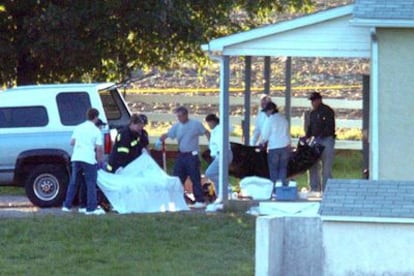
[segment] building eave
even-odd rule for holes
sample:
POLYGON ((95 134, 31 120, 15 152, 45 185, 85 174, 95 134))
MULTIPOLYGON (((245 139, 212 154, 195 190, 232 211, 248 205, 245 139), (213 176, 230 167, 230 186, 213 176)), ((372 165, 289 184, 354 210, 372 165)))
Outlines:
POLYGON ((350 24, 354 26, 367 27, 373 27, 392 28, 414 28, 414 21, 412 20, 398 19, 374 19, 356 18, 352 18, 354 19, 350 20, 350 24))
POLYGON ((203 44, 200 48, 204 51, 223 52, 224 48, 227 47, 248 41, 253 40, 280 33, 315 24, 351 14, 353 10, 354 5, 352 4, 318 12, 293 19, 257 28, 247 31, 238 33, 223 37, 211 40, 208 44, 203 44))

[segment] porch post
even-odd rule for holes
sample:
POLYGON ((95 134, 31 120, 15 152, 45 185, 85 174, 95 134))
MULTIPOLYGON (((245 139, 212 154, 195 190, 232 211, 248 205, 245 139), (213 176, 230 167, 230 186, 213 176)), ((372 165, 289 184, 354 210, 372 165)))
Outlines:
POLYGON ((244 80, 245 84, 244 90, 245 88, 244 99, 244 119, 242 123, 243 133, 243 140, 245 145, 249 145, 250 137, 250 117, 251 95, 251 56, 245 56, 245 76, 244 80))
POLYGON ((270 93, 270 77, 271 67, 270 58, 271 57, 268 56, 264 57, 264 93, 267 95, 271 94, 270 93))
POLYGON ((220 86, 219 107, 220 121, 222 133, 222 142, 220 146, 219 163, 219 195, 223 203, 226 204, 228 201, 228 168, 229 170, 228 161, 228 157, 227 150, 228 152, 229 134, 229 71, 229 56, 224 56, 221 58, 220 71, 220 86))
POLYGON ((291 61, 291 57, 287 57, 286 61, 285 62, 285 88, 286 86, 285 95, 285 114, 287 121, 288 119, 289 128, 290 130, 291 122, 291 61))

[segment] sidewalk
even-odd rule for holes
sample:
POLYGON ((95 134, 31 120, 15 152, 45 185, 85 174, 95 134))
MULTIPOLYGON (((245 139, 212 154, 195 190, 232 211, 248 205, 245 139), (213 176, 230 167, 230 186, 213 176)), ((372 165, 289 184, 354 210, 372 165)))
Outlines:
POLYGON ((46 215, 50 214, 57 215, 61 215, 64 213, 60 211, 60 208, 40 208, 33 205, 26 196, 19 196, 5 195, 0 197, 0 218, 15 218, 32 217, 40 215, 46 215))

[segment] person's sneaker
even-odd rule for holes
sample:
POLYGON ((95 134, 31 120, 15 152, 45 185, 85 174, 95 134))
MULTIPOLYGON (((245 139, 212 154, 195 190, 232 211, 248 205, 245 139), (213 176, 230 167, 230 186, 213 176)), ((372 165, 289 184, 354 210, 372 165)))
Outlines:
POLYGON ((203 202, 195 202, 195 203, 188 206, 191 208, 197 209, 201 208, 205 208, 206 206, 207 205, 203 202))
POLYGON ((204 211, 209 212, 215 212, 221 210, 223 210, 223 204, 221 203, 211 203, 206 206, 206 210, 204 211))
POLYGON ((85 214, 88 215, 104 215, 105 213, 105 212, 102 208, 98 206, 95 210, 91 211, 86 211, 85 214))
POLYGON ((71 212, 71 209, 64 206, 61 208, 61 211, 66 212, 71 212))
POLYGON ((86 212, 86 208, 79 208, 78 211, 80 213, 85 214, 86 212))

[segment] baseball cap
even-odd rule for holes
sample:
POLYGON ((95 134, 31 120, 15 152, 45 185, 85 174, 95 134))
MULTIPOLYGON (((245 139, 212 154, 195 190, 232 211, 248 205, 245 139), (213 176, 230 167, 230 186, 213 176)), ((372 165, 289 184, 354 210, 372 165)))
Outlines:
POLYGON ((322 97, 320 93, 316 92, 312 92, 308 99, 310 100, 321 99, 322 99, 322 97))

